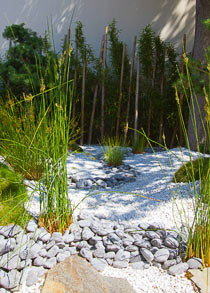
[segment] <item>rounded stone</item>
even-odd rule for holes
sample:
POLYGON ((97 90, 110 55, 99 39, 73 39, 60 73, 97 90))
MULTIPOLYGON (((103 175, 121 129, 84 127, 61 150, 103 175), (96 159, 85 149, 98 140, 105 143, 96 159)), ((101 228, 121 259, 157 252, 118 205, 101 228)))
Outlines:
POLYGON ((152 246, 159 248, 161 248, 162 244, 162 240, 160 239, 154 238, 156 239, 152 239, 151 242, 152 246))
POLYGON ((33 265, 36 266, 43 266, 45 260, 43 260, 45 259, 40 256, 39 256, 33 260, 33 265))
POLYGON ((58 253, 59 252, 59 248, 55 245, 50 249, 49 249, 46 256, 47 258, 51 258, 55 257, 58 253))
POLYGON ((130 257, 130 252, 122 250, 121 248, 120 251, 119 249, 115 256, 115 261, 129 261, 130 257))
POLYGON ((172 248, 174 249, 179 247, 179 241, 174 238, 170 236, 167 236, 164 242, 165 246, 170 247, 168 248, 172 248))
POLYGON ((177 264, 175 259, 171 259, 173 260, 168 260, 163 263, 162 267, 165 271, 166 270, 170 267, 177 264))
POLYGON ((82 239, 87 241, 88 240, 94 236, 94 234, 90 229, 89 227, 85 227, 82 232, 82 239))
POLYGON ((190 266, 186 263, 182 263, 182 262, 180 263, 170 267, 168 270, 168 273, 171 275, 179 275, 187 271, 189 267, 190 266))
POLYGON ((90 262, 93 267, 98 271, 102 272, 105 268, 107 266, 107 262, 106 261, 102 259, 93 258, 89 260, 91 261, 90 262))
POLYGON ((168 260, 169 256, 169 254, 170 254, 168 249, 162 248, 163 249, 159 249, 154 255, 154 261, 160 263, 162 263, 168 260))
POLYGON ((45 267, 43 268, 51 269, 55 264, 56 266, 57 260, 56 262, 56 257, 51 257, 53 258, 46 259, 43 266, 45 267))
POLYGON ((149 250, 145 248, 141 248, 140 251, 145 260, 149 262, 149 263, 153 261, 154 260, 154 256, 149 250))
POLYGON ((202 259, 194 257, 194 258, 189 259, 187 262, 188 266, 189 264, 189 269, 198 269, 203 267, 202 259))

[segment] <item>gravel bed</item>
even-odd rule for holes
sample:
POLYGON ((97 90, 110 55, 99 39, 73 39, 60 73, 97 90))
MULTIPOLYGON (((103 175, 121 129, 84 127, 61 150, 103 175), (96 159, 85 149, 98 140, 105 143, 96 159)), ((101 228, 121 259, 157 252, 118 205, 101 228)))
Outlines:
MULTIPOLYGON (((75 211, 75 218, 81 209, 92 215, 96 216, 104 221, 110 222, 117 221, 124 224, 131 224, 160 222, 169 229, 175 226, 179 227, 183 223, 192 223, 194 212, 190 185, 182 183, 177 185, 172 183, 173 173, 185 162, 189 160, 189 154, 187 149, 180 150, 176 148, 166 152, 149 153, 134 155, 129 151, 125 158, 124 163, 129 165, 137 171, 136 181, 112 188, 107 188, 104 190, 77 190, 69 187, 69 195, 74 206, 81 202, 79 206, 75 211), (83 202, 84 197, 87 197, 83 202), (183 210, 184 205, 185 213, 183 210)), ((170 276, 164 271, 153 266, 141 271, 130 268, 122 269, 118 269, 108 266, 102 274, 108 276, 113 276, 126 278, 137 292, 184 292, 196 292, 190 281, 182 275, 178 276, 170 276)), ((100 146, 83 146, 85 153, 75 154, 69 154, 67 162, 68 176, 76 175, 81 178, 85 178, 103 176, 108 176, 104 171, 104 164, 101 159, 102 151, 100 146)), ((27 208, 35 215, 39 215, 39 195, 35 192, 32 199, 27 208)), ((198 157, 197 152, 190 152, 193 159, 198 157)), ((31 287, 31 292, 39 292, 37 287, 31 287)), ((29 292, 23 287, 21 292, 29 292)))

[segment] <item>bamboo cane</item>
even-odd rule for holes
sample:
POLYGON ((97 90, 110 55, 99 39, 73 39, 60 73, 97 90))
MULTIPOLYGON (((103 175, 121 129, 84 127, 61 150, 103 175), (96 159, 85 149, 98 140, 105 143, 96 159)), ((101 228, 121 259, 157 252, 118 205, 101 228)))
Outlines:
MULTIPOLYGON (((160 123, 159 138, 159 143, 162 144, 163 128, 163 107, 161 107, 160 123)), ((163 71, 161 78, 161 82, 160 87, 161 97, 163 97, 164 87, 164 73, 163 71)))
POLYGON ((133 71, 135 58, 136 44, 137 37, 135 36, 134 38, 132 54, 131 63, 129 79, 128 97, 127 105, 126 118, 125 128, 124 137, 124 143, 126 143, 127 139, 128 128, 129 122, 130 103, 131 98, 132 84, 133 71))
MULTIPOLYGON (((148 120, 147 135, 149 138, 150 136, 151 123, 152 113, 152 101, 150 96, 149 107, 148 120)), ((155 62, 153 70, 152 86, 153 90, 154 89, 156 76, 157 62, 157 53, 155 57, 155 62)))
POLYGON ((124 43, 123 47, 122 60, 121 68, 120 85, 120 92, 118 106, 117 120, 116 127, 116 138, 119 138, 119 134, 120 118, 121 107, 123 91, 123 86, 124 70, 125 57, 126 51, 126 46, 124 43))
POLYGON ((103 73, 102 88, 101 105, 101 144, 103 144, 104 132, 104 108, 105 92, 105 77, 106 65, 107 49, 108 30, 108 26, 106 26, 105 33, 104 51, 103 62, 103 73))
POLYGON ((139 84, 140 68, 140 57, 138 53, 137 62, 137 68, 136 83, 136 87, 135 104, 135 111, 134 128, 134 143, 138 142, 137 141, 137 137, 138 123, 138 110, 139 94, 139 84))
POLYGON ((83 66, 82 81, 82 91, 81 108, 81 132, 80 145, 83 145, 84 143, 84 114, 85 98, 85 88, 86 72, 86 61, 84 58, 83 62, 83 66))
MULTIPOLYGON (((98 93, 99 81, 97 81, 97 84, 96 84, 94 93, 93 102, 91 117, 90 122, 89 133, 88 140, 88 144, 90 145, 92 140, 93 126, 94 121, 95 113, 97 98, 98 93)), ((100 59, 100 65, 102 64, 103 60, 104 44, 105 39, 104 41, 105 36, 103 36, 101 44, 100 59)))
MULTIPOLYGON (((172 148, 174 144, 174 142, 178 129, 180 130, 180 137, 182 141, 181 144, 183 143, 183 135, 180 122, 179 119, 179 117, 178 116, 175 124, 175 126, 172 136, 170 146, 170 148, 172 148)), ((183 54, 185 53, 186 47, 186 34, 183 35, 182 46, 182 61, 181 72, 184 73, 185 67, 184 62, 184 58, 183 54)), ((182 110, 183 100, 184 96, 185 95, 181 94, 179 99, 180 107, 181 112, 182 110)))
POLYGON ((68 71, 67 73, 68 69, 69 56, 70 48, 70 29, 69 27, 67 35, 65 37, 66 48, 65 61, 65 79, 69 78, 68 77, 67 74, 68 76, 68 71))
POLYGON ((75 39, 75 63, 74 78, 74 91, 72 111, 72 119, 75 120, 76 110, 76 106, 77 90, 77 66, 78 56, 78 52, 77 39, 75 39))

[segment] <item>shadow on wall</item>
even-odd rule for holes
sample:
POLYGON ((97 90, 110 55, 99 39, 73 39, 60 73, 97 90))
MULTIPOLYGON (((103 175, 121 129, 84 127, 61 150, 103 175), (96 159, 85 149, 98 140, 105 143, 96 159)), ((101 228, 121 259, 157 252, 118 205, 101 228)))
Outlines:
MULTIPOLYGON (((19 0, 16 4, 13 0, 9 0, 2 4, 3 8, 1 13, 0 38, 1 38, 4 27, 14 23, 19 24, 24 22, 26 26, 37 32, 38 34, 43 35, 47 28, 48 24, 53 26, 54 36, 55 37, 56 49, 60 49, 61 42, 64 38, 65 33, 66 34, 71 21, 72 15, 76 15, 79 20, 83 0, 47 0, 43 1, 37 0, 19 0)), ((4 39, 0 48, 3 52, 8 49, 8 42, 4 39)))
POLYGON ((18 24, 24 22, 28 27, 42 35, 47 28, 47 19, 53 26, 56 49, 59 50, 70 23, 73 14, 72 32, 74 29, 76 21, 80 20, 84 24, 85 30, 85 34, 88 43, 92 45, 96 52, 99 50, 101 38, 104 32, 105 26, 111 22, 114 17, 118 21, 118 28, 122 29, 121 39, 127 43, 129 48, 132 46, 134 35, 138 35, 147 24, 152 24, 152 28, 158 33, 160 33, 162 38, 175 44, 177 48, 181 49, 181 42, 183 34, 186 33, 189 46, 189 50, 191 50, 194 36, 194 26, 195 0, 181 0, 177 1, 173 0, 133 0, 131 1, 125 0, 45 0, 8 0, 1 4, 0 19, 0 50, 5 51, 8 47, 8 42, 2 39, 1 35, 5 27, 10 24, 16 23, 18 24))
POLYGON ((187 36, 187 47, 187 51, 192 51, 192 46, 194 39, 195 15, 195 0, 176 1, 172 0, 162 0, 160 11, 155 17, 152 22, 153 26, 158 28, 158 31, 163 39, 172 42, 177 48, 181 48, 182 44, 182 37, 185 32, 187 36))

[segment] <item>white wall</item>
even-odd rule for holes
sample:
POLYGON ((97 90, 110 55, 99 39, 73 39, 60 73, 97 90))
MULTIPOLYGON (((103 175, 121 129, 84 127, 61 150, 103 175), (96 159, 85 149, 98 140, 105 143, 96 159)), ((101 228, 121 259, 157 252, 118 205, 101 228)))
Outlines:
POLYGON ((194 35, 194 26, 195 0, 0 0, 0 53, 4 52, 8 47, 8 42, 2 38, 2 33, 6 25, 16 23, 18 24, 23 22, 29 27, 42 35, 47 27, 47 18, 52 20, 54 31, 54 37, 57 49, 61 47, 61 41, 66 33, 74 10, 72 29, 73 30, 75 26, 75 22, 79 20, 84 24, 84 31, 88 43, 92 45, 97 54, 99 50, 102 35, 106 26, 115 18, 118 23, 118 28, 122 30, 121 39, 127 43, 130 50, 133 42, 133 38, 135 34, 139 35, 144 26, 150 23, 155 31, 161 34, 162 39, 173 42, 180 51, 181 45, 181 40, 184 33, 187 33, 187 50, 190 51, 192 47, 194 35))

